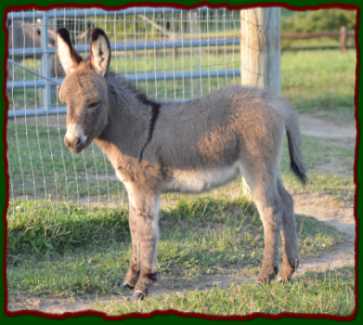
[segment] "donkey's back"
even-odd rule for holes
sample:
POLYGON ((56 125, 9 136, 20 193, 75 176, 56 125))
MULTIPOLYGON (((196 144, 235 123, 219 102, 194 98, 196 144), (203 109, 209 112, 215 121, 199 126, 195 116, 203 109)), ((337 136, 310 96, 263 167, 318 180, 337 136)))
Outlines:
MULTIPOLYGON (((275 98, 266 92, 258 89, 238 86, 229 86, 205 97, 180 104, 171 103, 162 105, 154 136, 145 156, 162 164, 162 169, 167 176, 163 187, 163 191, 201 192, 226 183, 240 175, 244 176, 250 183, 255 182, 259 172, 265 171, 277 178, 280 150, 284 131, 296 118, 286 102, 279 98, 275 98)), ((297 128, 292 137, 295 141, 299 141, 297 128)))

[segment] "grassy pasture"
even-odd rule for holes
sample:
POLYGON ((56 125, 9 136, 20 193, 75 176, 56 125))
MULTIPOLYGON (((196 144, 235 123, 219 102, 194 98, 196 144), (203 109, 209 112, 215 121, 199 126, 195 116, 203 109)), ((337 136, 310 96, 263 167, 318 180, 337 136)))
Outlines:
MULTIPOLYGON (((275 313, 285 311, 326 313, 348 315, 354 306, 353 295, 354 285, 352 268, 319 274, 306 274, 292 283, 285 285, 275 283, 270 286, 258 287, 242 279, 252 279, 256 276, 262 252, 262 228, 254 207, 242 199, 230 199, 241 193, 240 182, 236 181, 225 187, 193 197, 187 195, 171 194, 164 195, 161 222, 161 239, 159 247, 159 269, 161 273, 159 289, 166 288, 167 292, 148 299, 146 303, 138 304, 127 301, 128 293, 118 286, 128 264, 129 252, 129 239, 126 201, 116 199, 118 191, 124 192, 118 181, 106 180, 115 186, 115 192, 111 192, 117 203, 117 208, 96 207, 92 209, 69 203, 45 200, 14 200, 10 206, 8 219, 9 227, 8 281, 9 293, 20 299, 28 297, 72 299, 86 298, 94 301, 93 308, 112 314, 173 308, 178 310, 222 314, 245 314, 259 311, 275 313), (231 277, 236 280, 226 287, 202 283, 207 278, 231 277), (107 303, 101 299, 106 296, 107 303)), ((291 191, 323 194, 333 196, 339 201, 353 201, 354 188, 350 171, 353 161, 353 148, 347 148, 313 137, 304 137, 304 152, 310 168, 310 183, 303 189, 288 170, 288 163, 285 146, 282 162, 283 177, 291 191), (319 166, 330 161, 337 161, 348 169, 347 175, 337 175, 319 172, 319 166)), ((297 216, 302 259, 319 256, 334 249, 337 245, 345 241, 345 235, 307 215, 297 216)), ((83 165, 103 164, 103 158, 95 159, 90 153, 83 162, 65 161, 82 174, 83 165)), ((61 174, 64 165, 48 163, 43 170, 49 171, 45 179, 51 179, 55 168, 61 174)), ((77 190, 88 195, 88 185, 80 181, 77 190)), ((64 186, 68 185, 70 193, 74 193, 75 187, 64 181, 64 186)), ((98 185, 103 191, 106 184, 102 182, 98 185)), ((62 183, 59 178, 56 186, 61 187, 62 183)), ((67 159, 81 159, 69 155, 67 159)), ((51 183, 47 180, 48 192, 51 183)))
POLYGON ((354 301, 354 284, 352 278, 355 270, 349 267, 323 273, 308 273, 291 283, 284 284, 276 283, 269 285, 257 286, 253 283, 233 284, 225 288, 215 286, 207 290, 193 290, 164 295, 159 297, 151 297, 147 303, 133 303, 112 299, 105 302, 101 301, 95 303, 93 308, 104 312, 110 315, 119 315, 134 312, 151 312, 155 310, 172 309, 180 311, 222 316, 232 315, 237 316, 249 315, 259 312, 271 314, 276 314, 285 312, 298 313, 313 313, 344 316, 350 315, 353 311, 354 301))
MULTIPOLYGON (((70 297, 86 295, 125 295, 124 289, 119 288, 118 284, 127 268, 129 253, 129 234, 126 208, 96 208, 91 210, 68 204, 56 204, 48 202, 15 202, 17 215, 9 218, 9 237, 8 276, 9 290, 33 296, 70 297)), ((220 200, 205 198, 180 200, 176 206, 163 209, 161 220, 161 240, 159 248, 159 265, 162 284, 177 290, 186 286, 194 287, 203 276, 226 275, 233 272, 243 276, 254 277, 257 273, 263 245, 262 227, 255 209, 251 204, 241 199, 232 201, 227 199, 220 200)), ((318 256, 321 252, 332 249, 335 245, 343 241, 344 237, 336 230, 308 216, 298 216, 297 220, 302 258, 318 256)))
MULTIPOLYGON (((129 238, 126 201, 122 185, 115 181, 114 172, 100 152, 93 146, 77 157, 68 153, 63 145, 62 117, 10 121, 8 127, 8 152, 11 194, 18 198, 11 202, 8 215, 9 247, 7 276, 10 296, 25 300, 29 297, 73 299, 90 298, 94 301, 92 307, 114 315, 135 311, 145 312, 157 309, 175 309, 213 314, 242 315, 253 312, 276 313, 286 311, 346 315, 351 313, 354 305, 353 268, 349 267, 322 273, 307 273, 288 284, 273 283, 269 286, 257 286, 242 279, 252 280, 257 273, 262 251, 262 228, 254 207, 240 197, 241 189, 240 181, 236 181, 223 188, 194 197, 176 194, 164 195, 161 222, 161 239, 159 249, 160 284, 156 288, 160 293, 142 303, 132 303, 123 298, 129 295, 117 285, 127 267, 129 252, 129 238), (118 207, 96 206, 92 207, 76 204, 85 202, 117 202, 118 207), (213 280, 233 276, 234 282, 225 286, 214 285, 213 280)), ((284 52, 282 56, 282 91, 300 112, 320 116, 341 124, 353 122, 355 51, 342 54, 336 50, 284 52)), ((303 136, 303 153, 309 169, 310 183, 303 189, 288 170, 288 161, 286 143, 282 157, 282 175, 291 192, 333 196, 339 202, 352 203, 354 194, 353 173, 354 148, 350 145, 312 136, 303 136)), ((297 215, 302 258, 316 257, 333 250, 347 238, 335 229, 307 215, 297 215)), ((155 61, 141 58, 120 57, 113 60, 114 68, 121 72, 153 71, 156 63, 158 70, 194 70, 191 60, 166 57, 155 61)), ((183 97, 182 86, 186 86, 185 97, 203 88, 203 92, 233 81, 215 78, 209 81, 203 80, 168 82, 157 82, 158 96, 183 97)), ((239 67, 239 57, 214 56, 202 61, 203 66, 214 68, 224 67, 227 59, 230 68, 239 67)), ((29 107, 39 104, 40 94, 32 90, 11 97, 10 103, 15 102, 19 108, 24 100, 29 107)), ((150 92, 156 84, 138 83, 150 92)))

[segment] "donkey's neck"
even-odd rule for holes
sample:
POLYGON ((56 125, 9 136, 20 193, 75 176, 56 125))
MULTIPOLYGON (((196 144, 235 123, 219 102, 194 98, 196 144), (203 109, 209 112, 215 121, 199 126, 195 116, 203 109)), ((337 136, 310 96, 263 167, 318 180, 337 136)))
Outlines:
POLYGON ((107 77, 109 99, 108 123, 100 136, 96 139, 96 143, 112 161, 116 155, 138 160, 142 157, 143 151, 150 139, 150 125, 153 121, 154 102, 147 99, 146 96, 139 92, 134 88, 125 80, 113 75, 107 77))

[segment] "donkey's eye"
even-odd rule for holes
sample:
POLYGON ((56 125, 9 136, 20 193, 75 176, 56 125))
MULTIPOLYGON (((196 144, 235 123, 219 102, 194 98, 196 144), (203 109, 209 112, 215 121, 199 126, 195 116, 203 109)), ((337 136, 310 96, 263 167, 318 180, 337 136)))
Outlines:
POLYGON ((98 102, 93 102, 89 104, 88 103, 88 108, 95 108, 100 104, 99 100, 98 102))

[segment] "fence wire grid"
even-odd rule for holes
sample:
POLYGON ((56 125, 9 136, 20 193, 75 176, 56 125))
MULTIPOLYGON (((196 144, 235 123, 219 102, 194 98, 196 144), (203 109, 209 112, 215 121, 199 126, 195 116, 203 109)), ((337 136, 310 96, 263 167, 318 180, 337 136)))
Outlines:
POLYGON ((35 11, 10 12, 7 17, 8 39, 8 68, 7 93, 9 101, 9 118, 7 134, 11 202, 17 199, 43 199, 55 201, 73 201, 79 203, 106 203, 125 199, 125 193, 121 184, 117 181, 113 169, 99 150, 93 145, 78 156, 70 154, 63 145, 65 129, 65 108, 57 101, 56 88, 63 78, 63 72, 54 53, 54 43, 55 31, 62 26, 68 28, 75 46, 83 56, 87 55, 90 32, 95 26, 104 29, 110 38, 112 49, 111 69, 116 73, 123 74, 151 97, 160 100, 184 100, 201 96, 225 85, 240 82, 240 51, 239 46, 240 24, 240 11, 202 8, 191 10, 182 10, 167 8, 128 8, 130 9, 109 12, 97 9, 57 9, 45 12, 35 11))

